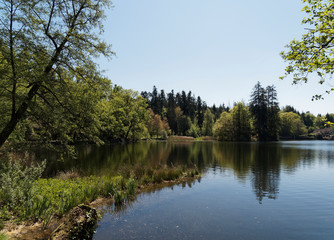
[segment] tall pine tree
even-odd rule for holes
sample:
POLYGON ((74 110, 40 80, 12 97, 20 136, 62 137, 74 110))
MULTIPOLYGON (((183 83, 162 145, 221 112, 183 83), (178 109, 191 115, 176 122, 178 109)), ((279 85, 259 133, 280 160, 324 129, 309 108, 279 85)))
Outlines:
POLYGON ((197 118, 199 127, 202 128, 202 126, 204 119, 203 107, 203 103, 200 97, 198 95, 197 102, 197 118))
POLYGON ((279 111, 280 111, 278 102, 277 97, 277 93, 274 85, 270 86, 269 85, 266 89, 267 95, 267 99, 268 103, 267 104, 267 140, 271 141, 275 141, 279 140, 279 128, 280 124, 279 111))
POLYGON ((268 103, 266 91, 261 85, 260 82, 256 82, 258 83, 254 86, 253 91, 251 95, 250 106, 250 110, 254 119, 254 125, 255 131, 259 141, 266 141, 268 133, 267 132, 267 124, 268 120, 267 109, 267 101, 268 103))
POLYGON ((178 131, 177 124, 175 109, 176 109, 176 103, 174 95, 174 90, 172 90, 168 95, 168 104, 167 117, 169 125, 173 133, 176 133, 178 131))

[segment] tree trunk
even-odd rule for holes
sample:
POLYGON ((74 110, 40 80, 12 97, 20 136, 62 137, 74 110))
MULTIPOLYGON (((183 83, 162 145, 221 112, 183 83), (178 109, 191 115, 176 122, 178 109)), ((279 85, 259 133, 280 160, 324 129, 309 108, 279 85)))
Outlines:
POLYGON ((10 135, 14 130, 17 124, 23 117, 26 112, 26 111, 29 106, 31 101, 36 94, 38 90, 40 87, 40 85, 36 84, 34 84, 28 93, 28 97, 26 99, 21 105, 12 117, 0 134, 0 149, 10 135))
POLYGON ((125 137, 126 141, 128 138, 128 136, 132 127, 133 123, 132 125, 132 121, 131 123, 125 137))

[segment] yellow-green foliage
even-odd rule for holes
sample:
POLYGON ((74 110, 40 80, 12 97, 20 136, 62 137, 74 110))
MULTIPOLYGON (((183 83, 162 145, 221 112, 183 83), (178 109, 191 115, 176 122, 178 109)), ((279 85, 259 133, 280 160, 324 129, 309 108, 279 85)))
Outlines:
MULTIPOLYGON (((99 197, 103 197, 114 196, 118 193, 125 196, 123 200, 125 200, 127 195, 127 182, 121 177, 94 177, 89 177, 70 179, 65 180, 55 179, 40 179, 35 182, 32 191, 31 201, 29 201, 26 210, 30 212, 24 215, 30 216, 41 217, 41 212, 50 211, 57 214, 62 215, 72 208, 82 203, 88 203, 99 197)), ((131 194, 134 194, 133 187, 131 189, 131 194)))
MULTIPOLYGON (((305 4, 303 10, 306 14, 302 21, 302 24, 306 25, 307 32, 303 34, 300 40, 296 39, 292 40, 286 47, 285 51, 281 52, 281 55, 288 64, 285 70, 285 75, 281 77, 283 79, 289 75, 293 76, 293 83, 307 82, 312 75, 312 81, 314 75, 310 73, 315 73, 318 75, 320 84, 324 84, 327 74, 327 77, 331 76, 334 72, 334 66, 332 38, 333 34, 332 29, 334 28, 333 13, 334 3, 333 1, 313 0, 305 0, 301 1, 305 4)), ((328 83, 329 87, 326 92, 327 93, 334 91, 334 88, 328 83)), ((317 94, 312 98, 321 99, 322 95, 317 94)))

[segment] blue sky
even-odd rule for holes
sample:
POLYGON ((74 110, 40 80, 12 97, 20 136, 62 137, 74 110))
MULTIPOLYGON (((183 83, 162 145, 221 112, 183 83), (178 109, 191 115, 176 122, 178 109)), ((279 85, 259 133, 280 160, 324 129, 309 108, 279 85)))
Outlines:
POLYGON ((244 100, 247 104, 253 87, 259 80, 263 86, 275 84, 281 106, 289 104, 301 111, 310 111, 315 114, 321 113, 334 112, 333 106, 334 94, 325 96, 325 100, 311 101, 313 94, 322 93, 330 86, 322 86, 318 84, 316 77, 306 84, 292 85, 291 78, 280 80, 278 76, 282 76, 286 65, 279 54, 292 39, 297 39, 306 31, 300 22, 305 15, 301 11, 303 6, 301 0, 241 0, 237 1, 223 0, 209 0, 205 1, 187 0, 113 0, 114 7, 106 12, 107 17, 103 39, 112 45, 112 50, 117 53, 110 62, 103 58, 97 59, 100 67, 111 80, 115 84, 138 91, 151 91, 153 85, 168 92, 172 89, 177 92, 183 90, 192 92, 206 101, 208 105, 219 104, 231 105, 235 102, 244 100))

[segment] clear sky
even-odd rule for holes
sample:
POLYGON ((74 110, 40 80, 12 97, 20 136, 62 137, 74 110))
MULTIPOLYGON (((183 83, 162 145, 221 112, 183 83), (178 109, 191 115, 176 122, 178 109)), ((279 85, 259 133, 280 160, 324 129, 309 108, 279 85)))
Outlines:
POLYGON ((301 0, 209 0, 203 1, 191 0, 114 0, 112 9, 108 10, 103 39, 112 45, 112 50, 117 54, 110 62, 103 58, 97 59, 100 67, 111 80, 115 84, 138 91, 152 91, 153 84, 169 93, 173 88, 175 92, 184 90, 189 91, 205 100, 209 106, 214 104, 218 105, 224 103, 231 106, 233 102, 242 101, 248 102, 253 88, 257 81, 261 82, 262 86, 275 85, 278 93, 278 98, 281 106, 291 105, 300 111, 309 111, 315 114, 321 113, 334 112, 334 94, 325 96, 325 100, 311 101, 313 95, 321 93, 330 87, 326 83, 322 86, 318 84, 316 77, 306 84, 292 85, 292 79, 279 80, 279 76, 283 75, 286 64, 279 54, 292 39, 298 39, 306 31, 301 24, 301 20, 305 15, 301 10, 303 6, 301 0))

